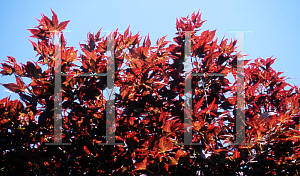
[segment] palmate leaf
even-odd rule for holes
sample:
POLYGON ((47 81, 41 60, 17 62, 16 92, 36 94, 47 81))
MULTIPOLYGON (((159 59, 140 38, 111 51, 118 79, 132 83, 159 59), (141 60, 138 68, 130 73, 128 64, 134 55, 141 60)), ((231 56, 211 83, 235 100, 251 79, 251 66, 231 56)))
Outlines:
POLYGON ((209 105, 207 109, 209 110, 209 111, 213 109, 215 105, 216 98, 214 98, 214 99, 210 105, 209 105))
POLYGON ((123 38, 124 39, 128 37, 130 25, 129 25, 127 29, 126 29, 124 33, 123 38))
POLYGON ((27 60, 27 64, 22 66, 25 68, 27 74, 25 75, 28 77, 35 78, 35 79, 39 78, 41 73, 41 69, 40 67, 36 67, 32 62, 28 61, 27 60))
POLYGON ((125 98, 130 92, 132 88, 131 86, 127 87, 124 87, 123 91, 121 88, 121 93, 122 99, 126 99, 125 98))
POLYGON ((164 124, 163 131, 164 131, 168 133, 172 132, 171 131, 170 127, 170 123, 169 119, 165 125, 164 124))
POLYGON ((236 149, 234 153, 233 154, 233 159, 237 159, 241 157, 240 154, 240 152, 236 149))
POLYGON ((165 137, 162 137, 159 141, 158 145, 158 149, 159 153, 164 153, 168 151, 173 149, 173 143, 165 137))
POLYGON ((147 157, 145 157, 145 159, 140 163, 136 163, 135 166, 136 167, 132 172, 133 174, 134 171, 141 170, 146 170, 147 164, 147 157))
POLYGON ((201 107, 204 99, 204 95, 200 100, 200 101, 197 102, 195 106, 194 111, 195 112, 197 113, 201 107))
MULTIPOLYGON (((178 165, 179 163, 177 162, 179 161, 172 157, 169 157, 170 161, 170 166, 174 165, 178 165)), ((167 165, 167 164, 166 163, 166 165, 167 165)))
POLYGON ((176 160, 178 161, 180 157, 184 157, 188 154, 184 151, 182 150, 177 150, 175 157, 176 160))
POLYGON ((60 31, 64 30, 69 22, 71 21, 69 19, 68 21, 64 21, 59 24, 57 30, 60 31))
POLYGON ((2 85, 6 88, 13 92, 17 93, 21 91, 19 87, 17 87, 19 86, 13 83, 9 83, 7 84, 0 84, 2 85))
POLYGON ((1 63, 2 65, 2 71, 0 73, 4 75, 11 75, 14 71, 14 69, 12 68, 13 67, 5 63, 1 63))
POLYGON ((197 121, 193 123, 194 130, 199 131, 200 131, 200 130, 205 124, 205 122, 203 121, 199 121, 201 122, 197 121))
POLYGON ((157 40, 156 44, 159 49, 162 48, 169 43, 171 42, 169 41, 164 41, 167 35, 165 36, 164 36, 161 38, 157 40))
POLYGON ((21 91, 25 90, 24 89, 24 82, 18 77, 16 77, 17 86, 18 86, 21 91))
POLYGON ((57 16, 52 10, 51 8, 52 15, 53 13, 51 24, 52 26, 52 30, 56 31, 60 31, 65 29, 65 28, 69 22, 71 20, 62 22, 59 24, 58 24, 59 22, 57 16))
POLYGON ((165 119, 166 119, 165 113, 162 108, 160 108, 160 112, 159 121, 162 121, 163 119, 163 123, 165 123, 165 119))

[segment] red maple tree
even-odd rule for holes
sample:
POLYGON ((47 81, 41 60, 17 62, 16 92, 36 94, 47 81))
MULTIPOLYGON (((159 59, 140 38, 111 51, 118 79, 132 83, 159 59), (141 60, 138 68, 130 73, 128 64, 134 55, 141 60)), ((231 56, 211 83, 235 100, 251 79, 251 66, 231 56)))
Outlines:
MULTIPOLYGON (((105 76, 74 77, 62 75, 63 142, 72 144, 51 146, 45 144, 54 141, 54 64, 55 56, 54 31, 60 31, 65 29, 69 21, 59 23, 56 15, 53 11, 52 20, 43 15, 37 27, 29 30, 37 42, 30 41, 39 58, 37 62, 17 63, 15 58, 8 56, 8 60, 1 64, 1 75, 15 75, 16 83, 1 84, 6 88, 20 96, 20 100, 11 101, 9 97, 0 100, 0 149, 2 154, 0 165, 2 175, 177 175, 181 174, 194 175, 235 175, 241 173, 245 175, 281 175, 299 175, 299 128, 299 88, 285 83, 285 77, 280 77, 281 72, 276 72, 271 66, 276 59, 270 58, 265 59, 259 58, 250 64, 245 60, 245 141, 250 145, 235 145, 236 129, 235 125, 237 105, 237 82, 231 84, 225 76, 208 76, 209 73, 235 74, 239 55, 236 50, 236 41, 221 40, 219 45, 214 32, 207 30, 198 35, 202 23, 201 14, 195 12, 189 17, 183 17, 176 22, 177 32, 173 44, 168 45, 171 41, 165 41, 165 36, 157 40, 156 45, 152 46, 148 35, 143 42, 139 34, 134 35, 127 29, 122 36, 116 29, 114 37, 115 77, 115 87, 119 87, 120 91, 116 93, 115 105, 116 107, 115 130, 116 143, 121 143, 125 145, 97 145, 106 141, 106 115, 105 106, 106 100, 104 94, 107 85, 105 76), (184 51, 185 35, 184 31, 191 31, 191 52, 193 60, 193 73, 205 73, 205 76, 192 76, 192 90, 193 100, 192 111, 184 108, 184 91, 185 87, 184 68, 184 51), (185 131, 183 118, 185 113, 189 116, 193 143, 198 143, 201 145, 182 145, 185 131), (21 77, 31 78, 31 83, 26 85, 21 77), (266 112, 272 112, 272 117, 262 118, 266 112), (41 66, 47 65, 47 69, 43 70, 41 66)), ((81 44, 82 54, 78 54, 74 47, 68 47, 62 33, 61 50, 61 72, 70 74, 91 73, 105 73, 107 69, 107 36, 100 37, 101 29, 95 34, 89 33, 87 44, 81 44), (82 63, 79 67, 74 62, 78 60, 82 63)))

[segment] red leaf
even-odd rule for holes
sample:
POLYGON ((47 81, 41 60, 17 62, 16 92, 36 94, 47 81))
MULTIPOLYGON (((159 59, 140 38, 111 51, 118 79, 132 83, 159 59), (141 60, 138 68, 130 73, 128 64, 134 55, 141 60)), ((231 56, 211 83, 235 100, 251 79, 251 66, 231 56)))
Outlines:
POLYGON ((170 165, 172 166, 173 165, 177 165, 178 163, 178 162, 175 158, 171 157, 170 158, 170 162, 171 160, 170 165))
POLYGON ((10 62, 12 63, 16 63, 16 62, 15 58, 11 56, 7 56, 10 62))
POLYGON ((127 38, 129 31, 130 24, 126 30, 125 30, 123 38, 125 41, 125 38, 127 38))
POLYGON ((229 96, 228 101, 231 105, 235 105, 236 103, 236 98, 234 97, 230 97, 229 96))
POLYGON ((167 133, 171 132, 170 126, 170 122, 169 119, 165 125, 164 124, 163 131, 169 132, 167 133))
POLYGON ((216 30, 214 30, 210 32, 209 33, 207 36, 207 42, 211 42, 213 39, 215 35, 216 30))
POLYGON ((244 65, 247 65, 251 60, 252 59, 248 60, 244 60, 244 65))
POLYGON ((58 25, 57 30, 60 31, 64 30, 70 21, 69 19, 68 21, 66 21, 62 22, 58 25))
POLYGON ((239 150, 235 150, 235 151, 233 155, 234 160, 235 159, 240 158, 240 152, 237 151, 239 150))
POLYGON ((83 146, 85 147, 83 148, 85 152, 89 155, 92 153, 88 150, 87 146, 83 146))
POLYGON ((95 36, 95 40, 98 41, 99 41, 99 39, 102 28, 97 32, 97 34, 95 36))
POLYGON ((156 45, 157 43, 158 48, 161 48, 165 46, 165 45, 169 43, 169 41, 164 41, 167 35, 163 37, 158 40, 157 39, 156 45))
POLYGON ((183 157, 187 155, 187 153, 185 151, 181 150, 177 150, 175 157, 176 161, 178 161, 180 157, 183 157))
POLYGON ((141 145, 146 149, 148 149, 152 142, 154 138, 154 136, 153 136, 147 141, 146 141, 141 145))
POLYGON ((261 95, 257 95, 253 101, 254 102, 255 102, 261 97, 267 96, 263 94, 259 94, 261 95))
POLYGON ((130 117, 129 122, 130 125, 133 125, 135 120, 136 120, 136 117, 130 117))
POLYGON ((29 30, 33 35, 34 36, 36 37, 38 33, 39 34, 41 31, 38 29, 26 29, 29 30))
POLYGON ((83 65, 84 69, 88 69, 90 65, 89 64, 87 61, 83 61, 82 64, 83 65))
POLYGON ((141 162, 143 163, 136 163, 135 165, 136 167, 137 168, 132 171, 133 172, 137 170, 146 170, 147 164, 147 157, 141 162))
POLYGON ((131 70, 133 71, 135 75, 140 75, 142 71, 142 68, 136 68, 131 70))
POLYGON ((208 114, 216 116, 218 116, 212 112, 208 112, 208 114))
POLYGON ((43 27, 43 30, 47 30, 51 28, 52 29, 51 23, 52 23, 50 19, 46 16, 43 14, 42 13, 42 18, 40 22, 40 23, 43 27))
POLYGON ((209 130, 215 129, 213 128, 215 127, 214 124, 209 124, 207 128, 209 130))
POLYGON ((268 130, 263 126, 259 126, 259 130, 263 132, 266 132, 268 130))
POLYGON ((166 171, 168 171, 168 164, 166 162, 165 165, 166 171))
POLYGON ((204 99, 204 96, 203 96, 200 101, 199 100, 195 106, 195 112, 198 112, 201 107, 202 104, 204 99))
POLYGON ((10 121, 8 120, 10 119, 2 119, 0 123, 3 124, 4 124, 10 121))
POLYGON ((37 51, 40 55, 42 53, 40 49, 35 42, 34 42, 30 40, 28 40, 32 43, 32 47, 33 46, 35 51, 37 51))
POLYGON ((24 88, 24 84, 19 77, 16 77, 16 80, 18 88, 19 88, 22 92, 24 88))
POLYGON ((185 107, 184 110, 185 114, 186 113, 188 118, 192 120, 192 110, 189 108, 185 107))
POLYGON ((214 107, 214 103, 215 105, 216 98, 214 98, 213 102, 208 106, 208 110, 212 110, 214 107))
POLYGON ((97 58, 97 55, 94 49, 92 52, 87 51, 89 50, 82 49, 82 50, 86 55, 87 57, 92 59, 92 60, 96 62, 97 58))
POLYGON ((150 47, 151 46, 151 42, 149 38, 149 33, 147 37, 146 36, 143 43, 143 47, 147 47, 145 46, 150 47))
POLYGON ((52 18, 52 22, 54 29, 57 29, 58 25, 58 20, 57 15, 53 12, 52 8, 51 11, 53 14, 52 18))
POLYGON ((121 93, 122 99, 124 99, 127 94, 128 96, 129 90, 130 92, 131 87, 128 87, 124 89, 121 93))
POLYGON ((41 71, 41 69, 37 69, 36 67, 32 62, 28 61, 27 62, 27 66, 26 64, 25 69, 28 74, 28 76, 35 78, 39 78, 39 74, 41 71))
POLYGON ((3 67, 1 68, 3 69, 0 73, 4 75, 11 75, 13 72, 13 68, 9 65, 5 63, 1 63, 3 67))
POLYGON ((6 88, 9 89, 9 90, 14 92, 17 93, 20 91, 18 86, 16 84, 12 83, 7 83, 9 84, 0 84, 2 85, 6 88))
POLYGON ((204 121, 199 121, 201 122, 198 121, 193 123, 195 124, 192 126, 194 126, 194 130, 198 131, 205 125, 204 121))
POLYGON ((153 88, 156 89, 160 89, 165 86, 168 85, 168 84, 160 82, 154 82, 153 84, 153 88))
MULTIPOLYGON (((161 112, 159 117, 159 121, 160 121, 164 118, 165 120, 164 115, 164 113, 162 108, 160 109, 161 111, 159 112, 161 112)), ((164 122, 164 121, 163 120, 163 122, 164 122)))
POLYGON ((164 153, 168 151, 168 150, 172 150, 173 148, 173 143, 164 136, 165 137, 162 137, 159 141, 158 148, 159 146, 159 150, 160 152, 158 153, 164 153))

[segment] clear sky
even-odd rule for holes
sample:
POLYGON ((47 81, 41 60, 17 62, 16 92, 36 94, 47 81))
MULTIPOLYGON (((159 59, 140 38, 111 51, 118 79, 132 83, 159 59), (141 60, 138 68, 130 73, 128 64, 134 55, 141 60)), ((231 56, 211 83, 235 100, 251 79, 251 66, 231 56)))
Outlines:
MULTIPOLYGON (((88 31, 96 33, 102 26, 104 30, 120 30, 125 31, 129 25, 133 35, 140 31, 140 33, 143 37, 149 33, 152 44, 156 43, 157 39, 167 35, 166 40, 171 41, 175 35, 176 18, 185 17, 200 9, 202 16, 202 20, 207 20, 202 27, 202 31, 207 30, 216 30, 216 36, 220 41, 224 36, 227 38, 236 38, 236 33, 229 33, 228 30, 250 30, 254 33, 245 33, 245 54, 250 55, 246 59, 255 59, 260 57, 265 59, 273 55, 277 59, 273 65, 273 68, 278 71, 284 71, 283 75, 292 78, 298 78, 300 74, 299 67, 299 60, 298 56, 300 36, 299 32, 300 22, 300 13, 299 9, 300 5, 300 1, 251 1, 229 0, 223 1, 217 0, 205 1, 201 0, 189 1, 168 0, 136 1, 130 0, 122 1, 118 0, 92 1, 75 0, 53 1, 32 0, 28 1, 1 1, 0 4, 0 60, 6 60, 7 56, 12 56, 16 58, 17 62, 25 63, 31 59, 36 61, 36 53, 28 39, 31 34, 27 29, 32 28, 38 25, 38 21, 33 17, 40 19, 42 13, 51 18, 52 14, 50 8, 51 7, 58 16, 59 21, 71 20, 66 29, 72 31, 64 34, 68 46, 75 46, 79 51, 79 42, 83 43, 87 38, 88 31)), ((10 95, 13 100, 19 97, 2 90, 4 87, 0 85, 0 99, 10 95)), ((0 83, 16 82, 14 76, 4 76, 0 78, 0 83)), ((300 85, 300 79, 291 79, 286 81, 293 85, 300 85)))

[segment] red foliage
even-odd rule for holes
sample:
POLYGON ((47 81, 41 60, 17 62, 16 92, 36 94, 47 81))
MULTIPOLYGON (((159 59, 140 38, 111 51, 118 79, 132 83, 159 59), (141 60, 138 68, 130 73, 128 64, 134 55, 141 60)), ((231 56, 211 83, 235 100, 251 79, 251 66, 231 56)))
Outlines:
MULTIPOLYGON (((16 83, 1 84, 6 88, 20 96, 21 101, 17 100, 11 101, 8 97, 0 100, 0 129, 2 158, 0 162, 2 175, 74 175, 79 174, 102 175, 136 175, 140 174, 153 175, 168 175, 183 174, 194 175, 198 172, 207 175, 234 175, 239 172, 249 175, 259 175, 279 173, 294 175, 300 174, 297 167, 300 154, 299 147, 299 88, 288 84, 271 66, 275 60, 271 58, 264 59, 259 58, 250 64, 245 60, 245 101, 246 131, 245 140, 249 145, 234 145, 236 132, 235 123, 237 106, 236 101, 237 82, 231 84, 225 76, 193 76, 193 111, 184 108, 184 45, 185 31, 191 31, 193 66, 193 73, 235 73, 237 65, 236 41, 232 41, 228 44, 226 39, 217 44, 214 31, 207 30, 198 35, 199 29, 203 23, 200 14, 194 12, 190 18, 183 17, 176 21, 177 34, 174 38, 175 43, 168 45, 171 41, 165 41, 166 35, 158 40, 153 48, 148 35, 141 44, 140 34, 132 35, 128 27, 123 35, 115 31, 114 47, 115 65, 115 86, 120 88, 120 92, 116 92, 115 107, 116 105, 116 142, 124 145, 106 146, 97 144, 106 142, 106 119, 104 90, 107 88, 106 77, 97 76, 85 77, 62 77, 63 141, 72 145, 50 146, 44 143, 53 142, 54 106, 54 61, 55 47, 52 33, 65 29, 69 21, 59 23, 56 14, 52 11, 52 20, 42 14, 39 26, 29 30, 38 41, 30 41, 39 58, 35 63, 17 64, 15 58, 8 56, 8 60, 1 64, 1 75, 15 75, 16 83), (193 142, 201 145, 182 146, 184 135, 184 112, 189 117, 193 142), (267 111, 277 112, 270 118, 262 119, 262 114, 267 111), (32 82, 26 85, 21 77, 30 78, 32 82), (47 65, 48 69, 42 71, 41 65, 47 65), (291 89, 284 89, 289 85, 291 89)), ((80 44, 83 53, 79 55, 73 47, 68 47, 62 34, 61 57, 62 61, 61 72, 70 74, 92 73, 105 73, 107 69, 107 37, 100 37, 101 28, 96 35, 89 33, 87 44, 80 44), (79 69, 73 62, 79 59, 82 64, 79 69)))

